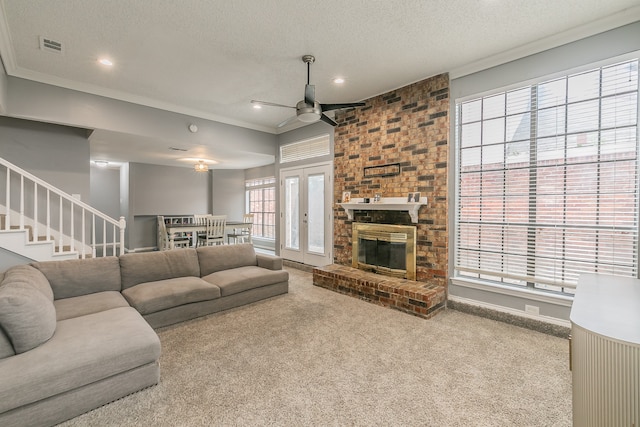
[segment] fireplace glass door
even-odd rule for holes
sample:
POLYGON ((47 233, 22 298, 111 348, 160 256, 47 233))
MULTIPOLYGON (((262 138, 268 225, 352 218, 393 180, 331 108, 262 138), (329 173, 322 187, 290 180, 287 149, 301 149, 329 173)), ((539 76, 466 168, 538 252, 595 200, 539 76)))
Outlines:
POLYGON ((331 164, 327 165, 281 171, 281 256, 286 259, 316 266, 331 264, 331 241, 332 237, 331 220, 331 164))

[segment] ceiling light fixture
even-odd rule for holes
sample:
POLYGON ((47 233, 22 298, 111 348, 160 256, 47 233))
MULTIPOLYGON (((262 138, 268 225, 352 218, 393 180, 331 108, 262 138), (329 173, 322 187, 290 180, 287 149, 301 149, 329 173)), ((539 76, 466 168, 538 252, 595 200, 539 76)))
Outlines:
POLYGON ((106 58, 101 58, 97 61, 101 64, 105 66, 113 66, 113 62, 110 60, 106 58))
POLYGON ((107 167, 109 164, 109 162, 107 161, 101 160, 97 160, 93 162, 96 166, 103 168, 107 167))
POLYGON ((196 172, 207 172, 209 168, 208 169, 208 165, 202 160, 199 160, 197 164, 195 164, 194 168, 196 172))
POLYGON ((262 107, 261 105, 257 104, 254 103, 253 106, 254 109, 261 109, 262 107))
POLYGON ((333 82, 336 84, 343 84, 345 81, 345 79, 340 77, 337 77, 333 79, 333 82))

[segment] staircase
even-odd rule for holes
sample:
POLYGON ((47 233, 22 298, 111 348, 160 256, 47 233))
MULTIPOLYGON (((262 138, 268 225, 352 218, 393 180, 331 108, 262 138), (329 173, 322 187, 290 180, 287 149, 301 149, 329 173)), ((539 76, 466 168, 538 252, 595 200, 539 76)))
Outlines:
POLYGON ((38 261, 71 259, 118 255, 124 253, 124 235, 126 224, 124 217, 117 220, 110 217, 5 160, 0 157, 0 247, 30 259, 38 261))

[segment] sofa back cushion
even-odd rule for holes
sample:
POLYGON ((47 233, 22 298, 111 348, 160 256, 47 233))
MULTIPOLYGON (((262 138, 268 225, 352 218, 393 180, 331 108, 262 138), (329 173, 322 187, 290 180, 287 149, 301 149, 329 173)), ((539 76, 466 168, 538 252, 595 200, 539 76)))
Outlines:
POLYGON ((198 257, 195 249, 178 249, 166 251, 124 254, 119 257, 120 265, 122 285, 123 290, 142 283, 151 282, 189 276, 199 277, 200 269, 198 263, 198 257))
POLYGON ((34 287, 26 286, 24 282, 9 280, 6 275, 0 287, 0 328, 11 342, 16 355, 32 349, 42 344, 52 337, 56 327, 56 313, 52 300, 45 296, 43 292, 34 287))
POLYGON ((49 301, 53 301, 54 295, 52 288, 49 282, 42 272, 35 268, 29 265, 19 265, 9 268, 5 273, 4 279, 0 283, 19 283, 23 286, 37 290, 43 294, 49 301))
POLYGON ((235 245, 229 245, 202 247, 197 248, 198 259, 200 266, 200 276, 203 277, 219 271, 246 266, 257 266, 257 260, 254 248, 252 244, 239 244, 235 245))
POLYGON ((42 272, 49 282, 53 291, 55 299, 67 298, 105 291, 121 291, 120 267, 117 256, 59 261, 36 262, 31 265, 42 272))

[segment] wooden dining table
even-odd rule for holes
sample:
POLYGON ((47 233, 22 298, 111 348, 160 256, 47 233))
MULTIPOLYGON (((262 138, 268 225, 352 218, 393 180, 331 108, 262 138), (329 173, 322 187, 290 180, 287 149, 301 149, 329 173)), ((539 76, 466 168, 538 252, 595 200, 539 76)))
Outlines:
MULTIPOLYGON (((169 245, 170 249, 174 249, 174 237, 176 233, 190 233, 191 235, 192 242, 191 246, 195 246, 194 244, 197 239, 198 233, 202 233, 206 232, 206 224, 182 223, 177 223, 175 224, 166 224, 166 229, 169 236, 169 245)), ((225 227, 225 236, 234 230, 242 228, 250 229, 253 223, 246 223, 242 221, 227 221, 225 227)), ((249 242, 251 242, 251 238, 249 235, 249 242)))

